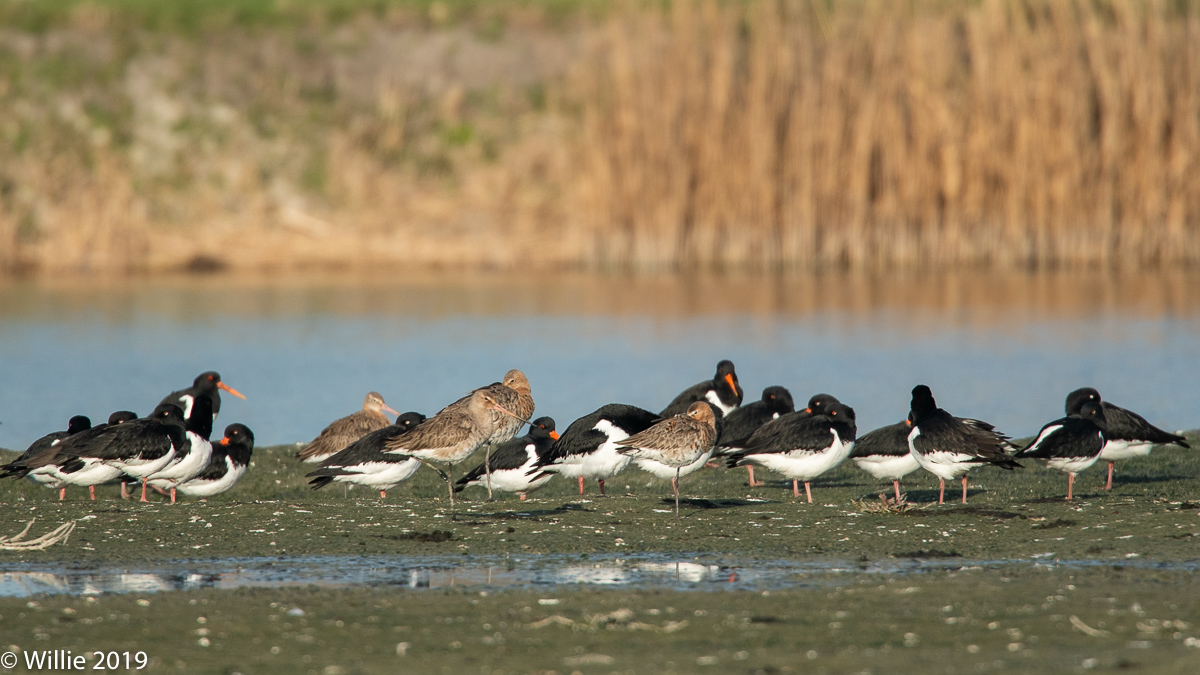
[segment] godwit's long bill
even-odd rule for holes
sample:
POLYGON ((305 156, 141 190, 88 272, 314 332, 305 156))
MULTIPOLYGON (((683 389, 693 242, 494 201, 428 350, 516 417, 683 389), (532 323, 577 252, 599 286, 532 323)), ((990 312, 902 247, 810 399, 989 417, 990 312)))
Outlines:
POLYGON ((388 427, 391 423, 384 411, 399 415, 401 414, 386 404, 381 394, 372 391, 367 394, 360 410, 332 422, 296 456, 304 462, 321 462, 339 452, 346 447, 370 433, 388 427))

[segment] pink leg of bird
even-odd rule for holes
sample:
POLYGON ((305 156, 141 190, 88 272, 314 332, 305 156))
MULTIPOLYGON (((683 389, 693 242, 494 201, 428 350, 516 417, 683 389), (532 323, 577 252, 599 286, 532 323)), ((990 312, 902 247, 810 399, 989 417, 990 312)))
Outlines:
POLYGON ((526 493, 519 493, 519 500, 524 501, 528 498, 526 493))
POLYGON ((146 497, 147 484, 144 478, 142 484, 142 490, 141 495, 140 502, 147 502, 149 501, 146 497))
POLYGON ((805 480, 805 489, 807 497, 807 502, 811 504, 813 501, 811 493, 810 482, 805 480))
POLYGON ((380 497, 381 499, 385 499, 386 497, 386 491, 381 489, 380 492, 380 497))
POLYGON ((1107 482, 1105 490, 1111 490, 1112 486, 1112 482, 1114 467, 1114 462, 1108 462, 1107 482))
POLYGON ((176 488, 172 487, 170 491, 171 501, 172 504, 176 503, 176 488))
POLYGON ((582 496, 584 493, 584 478, 585 477, 581 476, 578 478, 579 486, 579 494, 582 496))
POLYGON ((797 480, 793 480, 793 493, 794 497, 799 497, 798 482, 797 480))
POLYGON ((128 489, 127 485, 123 479, 120 482, 121 499, 131 499, 131 495, 128 489))
POLYGON ((761 481, 756 481, 754 477, 754 470, 752 465, 747 465, 746 467, 748 472, 749 482, 749 487, 757 487, 765 484, 761 481))
POLYGON ((899 487, 899 483, 898 479, 893 481, 894 482, 895 498, 897 503, 900 503, 901 497, 899 487))
POLYGON ((598 482, 600 490, 601 496, 606 496, 605 483, 604 479, 598 479, 598 482))
POLYGON ((1074 473, 1068 473, 1068 494, 1066 498, 1069 501, 1073 499, 1073 482, 1075 475, 1074 473))
POLYGON ((944 499, 945 483, 944 479, 939 479, 939 500, 938 504, 940 505, 944 503, 944 499))
POLYGON ((89 489, 90 497, 92 501, 95 501, 95 486, 90 484, 89 489))
POLYGON ((962 503, 965 504, 967 503, 967 494, 968 480, 965 474, 962 479, 962 503))
POLYGON ((60 501, 65 499, 65 487, 61 487, 59 491, 60 497, 60 501))

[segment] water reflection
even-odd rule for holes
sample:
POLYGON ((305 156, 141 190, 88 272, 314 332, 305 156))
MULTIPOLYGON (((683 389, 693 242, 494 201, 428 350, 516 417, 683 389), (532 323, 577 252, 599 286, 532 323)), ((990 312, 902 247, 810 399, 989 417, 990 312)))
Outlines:
POLYGON ((658 411, 685 386, 709 377, 717 360, 732 358, 750 398, 769 385, 783 384, 801 401, 816 392, 831 392, 857 409, 860 428, 867 430, 903 418, 914 383, 930 383, 940 403, 957 414, 985 418, 1014 436, 1028 435, 1061 413, 1064 393, 1086 384, 1170 430, 1200 425, 1195 384, 1178 374, 1200 371, 1200 271, 1147 274, 987 274, 872 276, 868 275, 534 276, 466 274, 415 278, 293 277, 282 278, 198 277, 135 280, 0 282, 0 435, 0 447, 20 449, 78 413, 100 420, 119 408, 147 413, 166 392, 188 385, 197 373, 214 368, 250 399, 225 403, 219 425, 240 421, 252 427, 261 446, 308 440, 329 421, 357 409, 366 391, 379 390, 396 409, 434 412, 472 387, 496 380, 511 367, 522 367, 532 382, 539 413, 554 416, 562 426, 608 402, 625 402, 658 411))
MULTIPOLYGON (((149 593, 207 588, 219 589, 295 586, 384 586, 413 589, 484 588, 531 588, 552 590, 560 586, 625 587, 689 590, 770 590, 847 584, 864 575, 922 574, 930 571, 1012 566, 1084 567, 1113 565, 1113 561, 1014 560, 1002 561, 977 561, 926 559, 901 559, 860 562, 829 560, 684 560, 672 555, 646 554, 619 558, 604 556, 582 562, 578 557, 552 555, 465 561, 460 558, 399 558, 386 556, 265 558, 233 559, 175 563, 168 567, 135 570, 115 568, 43 570, 14 566, 0 573, 0 596, 22 597, 40 594, 96 595, 110 593, 149 593)), ((1169 563, 1121 560, 1118 565, 1137 568, 1200 571, 1200 561, 1169 563)))

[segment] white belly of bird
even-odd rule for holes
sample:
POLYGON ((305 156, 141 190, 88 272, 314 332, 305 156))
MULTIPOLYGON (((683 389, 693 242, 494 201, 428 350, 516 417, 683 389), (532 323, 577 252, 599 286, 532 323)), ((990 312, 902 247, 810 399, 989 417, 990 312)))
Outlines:
POLYGON ((50 465, 36 468, 28 473, 25 477, 33 482, 42 485, 53 488, 57 488, 62 486, 66 482, 63 474, 59 471, 57 466, 50 465))
MULTIPOLYGON (((664 480, 670 480, 676 478, 676 469, 653 459, 639 458, 634 460, 635 464, 640 468, 664 480)), ((680 468, 678 475, 681 478, 701 468, 712 457, 714 450, 710 449, 694 461, 680 468)))
POLYGON ((1075 474, 1091 466, 1098 461, 1099 456, 1091 456, 1080 458, 1061 458, 1039 459, 1036 460, 1041 466, 1052 469, 1068 473, 1075 474))
POLYGON ((630 436, 625 430, 615 426, 608 420, 601 420, 593 428, 606 434, 607 438, 595 451, 584 456, 581 472, 576 475, 581 475, 586 479, 608 479, 623 471, 631 461, 630 457, 618 453, 616 449, 621 441, 630 436))
POLYGON ((858 467, 878 479, 885 480, 896 480, 921 467, 911 452, 902 456, 878 455, 854 458, 853 460, 858 467))
POLYGON ((1100 460, 1109 461, 1115 461, 1144 456, 1149 455, 1154 446, 1154 443, 1142 442, 1133 442, 1125 440, 1109 440, 1106 443, 1099 457, 1100 460))
POLYGON ((768 453, 748 455, 749 460, 790 479, 808 481, 835 467, 845 460, 853 450, 854 442, 843 442, 835 431, 831 431, 833 442, 826 449, 818 451, 796 450, 785 453, 768 453))
POLYGON ((187 495, 205 497, 221 493, 232 487, 246 471, 247 466, 235 466, 232 460, 227 456, 225 460, 227 470, 224 476, 215 480, 193 480, 181 483, 177 487, 179 491, 187 495))
POLYGON ((108 462, 111 466, 118 468, 130 476, 139 479, 153 475, 164 468, 173 461, 176 455, 174 447, 159 458, 146 460, 138 458, 134 458, 123 460, 112 460, 108 462))
POLYGON ((410 478, 420 468, 421 464, 416 458, 400 462, 369 462, 354 466, 343 467, 344 470, 353 473, 333 477, 335 482, 345 482, 369 487, 377 489, 386 490, 410 478))
POLYGON ((160 487, 169 487, 198 475, 207 466, 212 453, 212 446, 210 442, 197 434, 189 431, 187 437, 191 444, 189 452, 174 462, 148 477, 147 482, 160 487))
POLYGON ((120 468, 113 467, 95 458, 82 458, 86 467, 71 473, 62 473, 63 480, 70 484, 85 486, 95 485, 113 480, 121 476, 122 472, 120 468))
MULTIPOLYGON (((508 492, 531 492, 543 486, 552 478, 554 474, 545 474, 541 472, 535 472, 533 477, 528 476, 529 466, 516 469, 508 469, 493 471, 491 475, 491 484, 493 489, 508 492)), ((486 486, 486 479, 483 475, 470 483, 471 485, 486 486)))

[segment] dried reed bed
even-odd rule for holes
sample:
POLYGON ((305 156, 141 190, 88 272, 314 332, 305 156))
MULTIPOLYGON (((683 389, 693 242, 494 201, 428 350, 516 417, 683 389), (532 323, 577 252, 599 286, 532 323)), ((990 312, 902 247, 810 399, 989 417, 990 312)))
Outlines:
POLYGON ((585 204, 591 245, 604 263, 643 266, 726 265, 879 268, 954 265, 1030 266, 1165 265, 1194 262, 1200 252, 1200 100, 1200 24, 1194 7, 1165 2, 1014 2, 989 0, 979 3, 836 3, 826 12, 820 3, 682 1, 664 11, 632 10, 613 17, 577 81, 587 106, 585 204))
POLYGON ((528 1, 479 5, 480 16, 459 25, 437 13, 443 3, 379 5, 332 19, 302 12, 273 28, 268 10, 251 28, 198 22, 191 33, 124 25, 104 3, 82 2, 42 33, 0 28, 0 269, 52 273, 189 269, 371 269, 403 267, 713 269, 925 269, 931 267, 1174 267, 1200 260, 1200 9, 1171 2, 1028 0, 898 3, 681 0, 554 15, 528 1))

